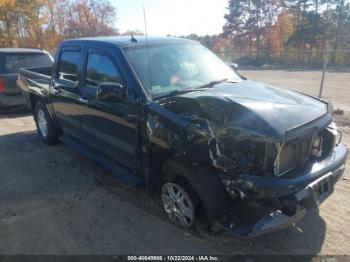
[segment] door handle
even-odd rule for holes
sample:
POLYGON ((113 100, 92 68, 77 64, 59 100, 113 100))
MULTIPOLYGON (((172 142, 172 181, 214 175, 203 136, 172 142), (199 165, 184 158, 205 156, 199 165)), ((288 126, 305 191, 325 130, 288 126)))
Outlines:
POLYGON ((77 100, 81 103, 84 104, 88 104, 88 100, 82 97, 81 97, 77 100))

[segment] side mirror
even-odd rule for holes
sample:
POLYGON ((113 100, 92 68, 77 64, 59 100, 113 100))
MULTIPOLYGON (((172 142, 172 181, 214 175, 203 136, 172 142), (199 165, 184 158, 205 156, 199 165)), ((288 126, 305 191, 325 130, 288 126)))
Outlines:
POLYGON ((108 102, 120 102, 124 97, 124 87, 122 84, 111 82, 103 82, 98 85, 97 94, 97 99, 101 101, 108 102))
POLYGON ((238 71, 238 64, 234 63, 230 63, 228 64, 231 68, 232 69, 236 72, 238 71))

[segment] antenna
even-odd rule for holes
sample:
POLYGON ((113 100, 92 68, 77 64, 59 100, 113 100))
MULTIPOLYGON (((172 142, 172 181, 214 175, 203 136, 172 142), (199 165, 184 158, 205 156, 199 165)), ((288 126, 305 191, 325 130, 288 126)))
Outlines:
POLYGON ((134 42, 138 42, 136 38, 134 38, 133 33, 132 31, 131 33, 131 41, 134 42))
POLYGON ((144 22, 145 33, 147 45, 148 45, 148 40, 147 25, 146 14, 145 7, 143 7, 144 22))
POLYGON ((152 80, 151 67, 150 62, 149 45, 148 38, 147 25, 146 14, 145 7, 143 7, 144 23, 145 33, 146 41, 147 57, 147 61, 149 76, 149 82, 150 86, 151 86, 153 82, 152 80))

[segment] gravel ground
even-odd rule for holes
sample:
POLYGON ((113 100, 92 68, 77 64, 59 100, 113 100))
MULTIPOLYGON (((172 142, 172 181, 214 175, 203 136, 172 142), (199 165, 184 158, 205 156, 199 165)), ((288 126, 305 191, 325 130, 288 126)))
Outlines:
MULTIPOLYGON (((159 206, 155 196, 148 196, 144 190, 132 188, 112 179, 107 171, 63 144, 51 147, 42 144, 39 140, 32 117, 28 114, 15 113, 0 116, 0 254, 286 254, 329 255, 350 254, 350 207, 348 203, 350 195, 350 161, 348 161, 345 177, 336 185, 335 193, 321 206, 320 211, 310 211, 303 220, 288 229, 263 236, 251 241, 234 238, 228 235, 212 236, 203 231, 184 231, 169 223, 159 206)), ((350 118, 345 111, 345 115, 336 117, 337 122, 343 132, 343 142, 350 146, 350 118)), ((249 72, 252 76, 261 73, 249 72)))
MULTIPOLYGON (((240 73, 250 79, 267 83, 273 85, 305 93, 317 97, 319 93, 322 71, 311 71, 279 70, 240 70, 240 73)), ((322 98, 330 102, 334 105, 334 108, 340 108, 343 110, 350 112, 350 72, 327 72, 325 76, 323 93, 322 98)))

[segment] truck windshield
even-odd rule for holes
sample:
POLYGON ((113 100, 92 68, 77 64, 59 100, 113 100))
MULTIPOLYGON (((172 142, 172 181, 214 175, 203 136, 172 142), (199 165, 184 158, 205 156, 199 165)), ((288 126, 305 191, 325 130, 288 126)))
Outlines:
POLYGON ((210 83, 224 79, 230 82, 239 82, 243 80, 227 65, 219 58, 206 48, 198 44, 170 44, 161 46, 137 47, 129 48, 125 50, 127 56, 131 64, 147 92, 149 92, 153 98, 161 97, 165 94, 180 91, 190 90, 210 83))
POLYGON ((22 68, 37 67, 41 67, 52 66, 52 61, 49 55, 48 55, 44 53, 24 53, 22 54, 6 54, 4 57, 4 70, 6 74, 18 73, 19 69, 22 68))

